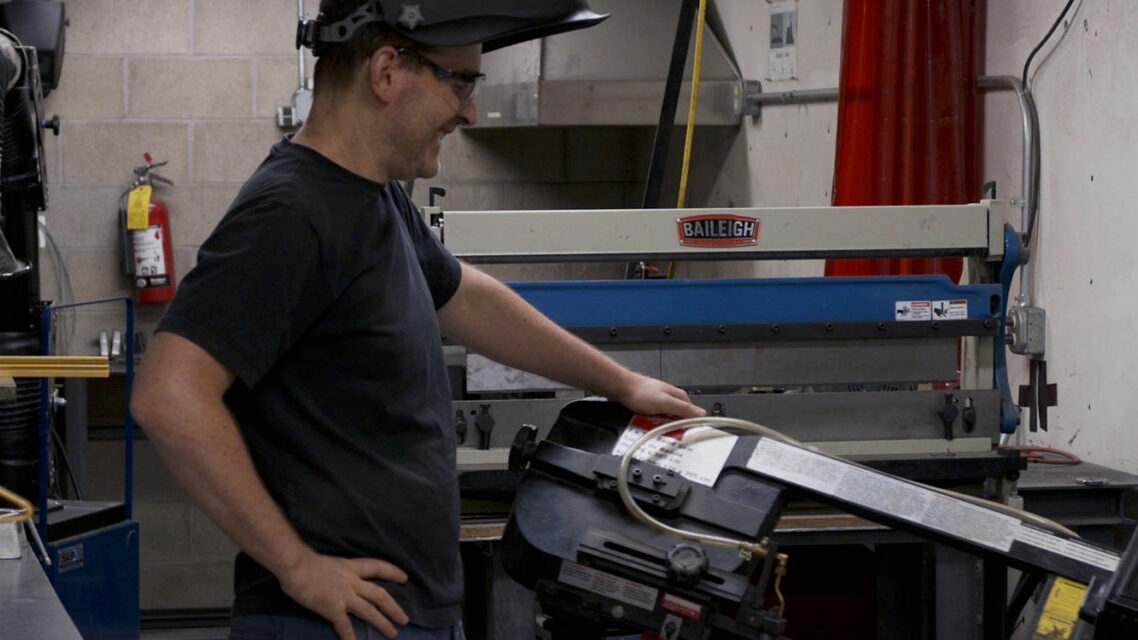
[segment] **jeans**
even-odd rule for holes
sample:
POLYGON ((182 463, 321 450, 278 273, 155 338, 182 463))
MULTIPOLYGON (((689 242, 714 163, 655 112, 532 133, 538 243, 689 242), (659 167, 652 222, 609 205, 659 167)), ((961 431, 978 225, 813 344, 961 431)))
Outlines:
MULTIPOLYGON (((339 640, 330 623, 322 619, 311 617, 272 615, 243 615, 233 617, 230 624, 229 640, 339 640)), ((433 629, 410 625, 403 627, 395 626, 398 630, 398 640, 466 640, 462 626, 459 622, 453 627, 433 629)), ((353 629, 357 640, 386 640, 385 636, 359 619, 352 616, 353 629)))

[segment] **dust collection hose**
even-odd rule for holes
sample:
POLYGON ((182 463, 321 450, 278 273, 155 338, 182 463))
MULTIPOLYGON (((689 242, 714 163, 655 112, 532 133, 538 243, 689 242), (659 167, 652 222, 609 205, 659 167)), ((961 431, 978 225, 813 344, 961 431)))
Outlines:
MULTIPOLYGON (((13 47, 10 39, 0 31, 0 126, 4 120, 4 105, 7 91, 15 82, 19 75, 19 56, 13 47)), ((29 270, 28 265, 18 260, 14 255, 3 233, 0 227, 0 280, 29 270)), ((7 149, 3 147, 5 138, 0 132, 0 166, 7 155, 7 149)), ((0 220, 3 220, 3 212, 0 208, 0 220)))
MULTIPOLYGON (((765 556, 767 548, 765 542, 736 539, 688 531, 672 527, 652 517, 637 505, 630 492, 628 484, 629 469, 636 451, 650 440, 666 433, 698 427, 726 428, 770 438, 802 448, 812 448, 766 426, 744 420, 725 417, 701 417, 673 421, 655 428, 640 436, 622 455, 617 476, 617 490, 623 504, 632 516, 650 528, 687 540, 714 546, 735 549, 745 558, 754 555, 765 556)), ((902 481, 953 497, 1027 521, 1051 530, 1075 537, 1079 537, 1077 533, 1053 521, 1025 511, 972 496, 906 480, 902 481)), ((718 429, 707 433, 711 438, 729 434, 718 429)), ((846 464, 858 464, 828 454, 816 452, 846 464)))
POLYGON ((26 66, 21 51, 16 49, 20 42, 12 35, 0 28, 0 97, 0 177, 6 185, 23 180, 36 171, 35 155, 35 128, 39 126, 32 113, 32 106, 22 91, 12 91, 26 66))

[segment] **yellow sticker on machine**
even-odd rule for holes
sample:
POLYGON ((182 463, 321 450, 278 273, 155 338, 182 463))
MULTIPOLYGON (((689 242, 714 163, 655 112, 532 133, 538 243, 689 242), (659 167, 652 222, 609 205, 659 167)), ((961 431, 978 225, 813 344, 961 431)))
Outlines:
POLYGON ((1078 613, 1087 592, 1086 585, 1057 576, 1052 586, 1040 616, 1039 622, 1030 640, 1068 640, 1072 635, 1078 617, 1078 613))
POLYGON ((140 185, 130 190, 128 198, 127 208, 126 225, 128 230, 134 230, 147 229, 149 225, 149 206, 151 197, 152 189, 151 185, 140 185))

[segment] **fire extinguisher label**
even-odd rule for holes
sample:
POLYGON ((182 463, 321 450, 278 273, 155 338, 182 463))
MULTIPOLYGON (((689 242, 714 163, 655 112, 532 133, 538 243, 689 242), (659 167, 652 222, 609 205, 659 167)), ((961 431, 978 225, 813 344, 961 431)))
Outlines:
POLYGON ((171 284, 163 251, 162 228, 157 225, 152 225, 145 229, 131 231, 134 257, 134 270, 137 288, 165 286, 171 284))
POLYGON ((145 230, 148 225, 148 214, 152 191, 151 185, 140 185, 130 190, 128 199, 126 224, 128 230, 145 230))

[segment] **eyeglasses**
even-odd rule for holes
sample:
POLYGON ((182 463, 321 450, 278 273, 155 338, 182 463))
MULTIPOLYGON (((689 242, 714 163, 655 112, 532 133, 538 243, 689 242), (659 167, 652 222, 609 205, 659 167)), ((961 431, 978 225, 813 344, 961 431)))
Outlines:
POLYGON ((459 100, 459 111, 465 109, 474 99, 477 94, 481 81, 487 76, 482 73, 474 73, 462 72, 439 65, 414 49, 404 47, 400 47, 395 50, 401 55, 408 54, 429 67, 434 73, 437 78, 446 82, 459 100))

